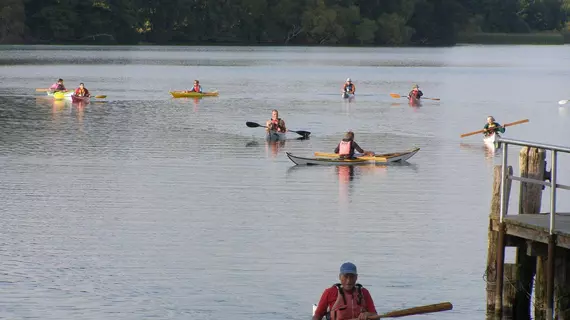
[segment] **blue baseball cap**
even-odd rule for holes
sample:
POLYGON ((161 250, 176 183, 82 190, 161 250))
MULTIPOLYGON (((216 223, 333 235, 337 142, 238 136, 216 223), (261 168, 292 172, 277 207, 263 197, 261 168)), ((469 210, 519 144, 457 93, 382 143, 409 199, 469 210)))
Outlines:
POLYGON ((351 262, 347 262, 343 264, 342 264, 340 268, 340 274, 352 274, 357 275, 357 270, 356 266, 352 263, 351 262))

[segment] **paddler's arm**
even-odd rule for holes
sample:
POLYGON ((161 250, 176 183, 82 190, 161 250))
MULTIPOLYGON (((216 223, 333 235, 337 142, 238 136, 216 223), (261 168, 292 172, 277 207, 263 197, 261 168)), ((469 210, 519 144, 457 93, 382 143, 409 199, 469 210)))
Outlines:
POLYGON ((372 151, 366 151, 361 148, 357 143, 353 141, 352 144, 355 151, 359 151, 358 152, 367 156, 373 156, 374 154, 374 152, 372 151))
POLYGON ((325 315, 327 311, 328 305, 328 295, 329 291, 325 290, 321 296, 321 297, 318 304, 314 314, 312 318, 312 320, 322 320, 322 319, 325 315))
POLYGON ((340 144, 338 145, 337 146, 334 150, 334 153, 338 154, 339 152, 339 150, 340 144))
POLYGON ((366 308, 369 311, 359 315, 364 319, 368 318, 366 317, 377 315, 377 312, 375 308, 374 302, 369 292, 366 288, 362 288, 363 297, 365 302, 366 308))
POLYGON ((352 145, 355 151, 358 151, 360 153, 365 153, 365 151, 354 141, 352 141, 352 145))

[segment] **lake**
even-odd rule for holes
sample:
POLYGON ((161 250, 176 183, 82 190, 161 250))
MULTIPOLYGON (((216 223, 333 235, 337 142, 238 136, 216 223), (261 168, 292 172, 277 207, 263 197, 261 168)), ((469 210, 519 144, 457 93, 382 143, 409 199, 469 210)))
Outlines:
MULTIPOLYGON (((481 134, 461 139, 458 135, 481 129, 490 114, 502 124, 528 118, 531 122, 507 128, 504 137, 569 146, 570 120, 568 107, 558 107, 557 100, 569 99, 570 45, 560 46, 459 46, 447 48, 396 48, 37 46, 0 46, 0 260, 0 318, 83 319, 308 319, 323 290, 338 281, 338 267, 348 260, 357 264, 360 283, 370 290, 379 312, 447 301, 454 303, 454 311, 425 315, 421 319, 481 319, 485 317, 485 266, 493 165, 500 164, 500 155, 484 148, 481 134), (404 165, 347 168, 294 166, 284 152, 307 156, 317 151, 331 152, 348 129, 355 130, 355 139, 364 149, 390 153, 418 146, 422 150, 404 165), (298 140, 294 132, 282 143, 266 143, 263 128, 246 128, 245 121, 262 123, 271 117, 271 109, 278 109, 290 130, 311 130, 310 140, 298 140), (70 89, 83 82, 93 95, 108 95, 83 106, 53 99, 34 89, 48 87, 60 77, 70 89), (206 91, 219 90, 220 96, 200 99, 172 99, 167 91, 189 89, 196 78, 206 91), (416 82, 425 95, 442 101, 424 100, 422 107, 410 107, 405 99, 393 99, 388 93, 406 94, 416 82), (348 76, 356 84, 356 99, 347 101, 340 98, 341 85, 348 76)), ((569 184, 570 160, 563 154, 559 160, 559 183, 569 184)), ((570 197, 558 195, 558 210, 569 212, 570 197)), ((512 163, 518 173, 518 147, 510 147, 512 163)), ((516 191, 511 196, 511 211, 516 210, 516 191)))

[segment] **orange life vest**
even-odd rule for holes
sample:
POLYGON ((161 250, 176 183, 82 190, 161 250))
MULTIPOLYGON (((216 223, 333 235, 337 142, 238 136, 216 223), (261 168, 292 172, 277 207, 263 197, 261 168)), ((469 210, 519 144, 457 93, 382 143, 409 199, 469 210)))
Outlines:
POLYGON ((362 291, 362 287, 359 283, 355 285, 355 289, 352 293, 344 292, 340 284, 335 284, 338 290, 338 294, 336 302, 333 305, 330 311, 330 320, 345 320, 358 318, 361 313, 366 312, 365 303, 363 297, 362 291))
POLYGON ((346 141, 342 140, 339 144, 339 155, 342 156, 346 156, 350 155, 351 149, 351 141, 346 141))

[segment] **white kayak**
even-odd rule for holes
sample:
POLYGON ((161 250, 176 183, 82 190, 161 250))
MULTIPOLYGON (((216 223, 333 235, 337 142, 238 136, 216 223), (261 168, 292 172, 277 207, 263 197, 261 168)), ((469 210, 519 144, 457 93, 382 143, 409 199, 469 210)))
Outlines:
POLYGON ((350 99, 354 98, 355 95, 350 93, 343 93, 341 94, 342 98, 346 99, 350 99))
POLYGON ((485 145, 491 148, 496 148, 497 144, 496 143, 497 138, 500 138, 500 136, 498 133, 494 133, 484 137, 483 140, 485 145))
POLYGON ((334 156, 334 154, 328 155, 329 154, 319 153, 320 155, 312 158, 306 157, 302 157, 296 156, 288 152, 286 154, 291 161, 297 165, 379 165, 406 161, 416 154, 421 148, 414 148, 406 151, 370 156, 359 156, 349 159, 338 158, 338 155, 334 156))
POLYGON ((266 140, 270 141, 274 141, 285 140, 286 138, 286 134, 285 132, 269 131, 266 135, 266 140))

